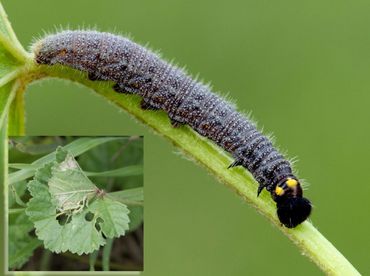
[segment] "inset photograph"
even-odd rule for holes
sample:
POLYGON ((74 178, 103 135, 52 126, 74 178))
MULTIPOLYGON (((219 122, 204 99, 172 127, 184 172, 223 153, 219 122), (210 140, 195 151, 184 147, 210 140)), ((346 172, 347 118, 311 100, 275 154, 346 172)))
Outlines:
POLYGON ((8 211, 8 271, 143 271, 143 210, 144 206, 143 185, 143 137, 138 136, 116 137, 25 136, 27 137, 9 137, 8 211))

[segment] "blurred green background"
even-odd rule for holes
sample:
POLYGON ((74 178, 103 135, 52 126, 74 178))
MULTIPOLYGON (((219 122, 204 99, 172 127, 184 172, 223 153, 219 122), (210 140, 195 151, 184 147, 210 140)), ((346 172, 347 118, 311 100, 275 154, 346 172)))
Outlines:
MULTIPOLYGON (((71 28, 97 26, 99 30, 130 34, 136 42, 147 43, 154 49, 160 49, 166 59, 173 59, 181 66, 185 65, 192 74, 200 73, 201 78, 212 83, 215 90, 225 92, 237 103, 240 110, 253 112, 253 116, 266 133, 273 132, 277 139, 277 145, 291 156, 298 156, 300 161, 296 165, 300 176, 311 184, 306 194, 315 205, 311 222, 365 275, 370 273, 369 250, 370 244, 369 160, 370 146, 369 110, 370 96, 370 3, 366 1, 248 1, 244 0, 216 1, 172 1, 68 0, 60 1, 38 0, 28 1, 2 0, 3 4, 22 43, 28 46, 33 39, 62 26, 71 28)), ((291 242, 230 190, 208 175, 206 171, 178 155, 174 147, 86 88, 60 81, 46 81, 32 85, 26 94, 27 120, 27 135, 145 135, 145 275, 266 275, 272 273, 276 275, 316 275, 322 273, 301 254, 291 242)))

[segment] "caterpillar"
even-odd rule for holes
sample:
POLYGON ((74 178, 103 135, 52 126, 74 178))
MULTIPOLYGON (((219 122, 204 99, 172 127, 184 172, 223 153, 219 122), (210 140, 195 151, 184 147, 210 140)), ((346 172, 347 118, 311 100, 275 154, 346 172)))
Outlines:
POLYGON ((289 228, 294 228, 308 218, 312 209, 310 201, 303 197, 303 191, 300 182, 293 172, 290 162, 280 153, 274 147, 271 141, 258 130, 254 124, 220 96, 212 92, 208 86, 191 78, 183 70, 164 61, 158 55, 126 38, 108 33, 92 31, 65 31, 45 37, 33 45, 33 50, 36 64, 50 65, 61 64, 87 73, 90 80, 111 81, 115 83, 113 89, 120 93, 136 94, 142 97, 141 108, 145 110, 164 110, 168 115, 173 126, 187 125, 201 135, 211 140, 233 156, 236 160, 228 167, 243 166, 252 174, 259 184, 257 191, 257 197, 264 188, 270 193, 277 206, 277 215, 281 223, 289 228))

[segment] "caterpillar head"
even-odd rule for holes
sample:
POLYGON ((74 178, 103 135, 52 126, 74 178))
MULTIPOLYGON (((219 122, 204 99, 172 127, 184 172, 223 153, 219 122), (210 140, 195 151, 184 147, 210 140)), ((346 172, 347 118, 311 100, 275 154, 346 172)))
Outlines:
POLYGON ((293 228, 300 224, 308 218, 311 212, 312 208, 310 201, 302 196, 302 189, 297 179, 287 178, 285 181, 276 186, 274 193, 274 199, 277 203, 277 214, 279 219, 282 224, 289 228, 293 228))
POLYGON ((282 201, 277 203, 277 212, 280 222, 289 228, 293 228, 300 224, 308 218, 311 212, 312 207, 310 202, 308 199, 301 197, 297 197, 295 198, 288 198, 282 201))

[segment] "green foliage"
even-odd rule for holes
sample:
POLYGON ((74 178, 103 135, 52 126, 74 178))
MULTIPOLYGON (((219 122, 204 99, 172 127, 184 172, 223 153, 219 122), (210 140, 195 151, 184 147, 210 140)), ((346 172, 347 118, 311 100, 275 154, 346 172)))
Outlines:
POLYGON ((45 248, 57 253, 68 251, 79 254, 87 253, 91 253, 107 242, 102 234, 109 238, 118 237, 125 234, 128 229, 129 220, 128 215, 129 211, 125 205, 117 201, 110 199, 106 194, 102 192, 86 177, 73 157, 68 152, 58 149, 56 155, 56 160, 37 170, 35 177, 28 185, 32 198, 29 202, 26 212, 30 219, 34 223, 38 238, 44 241, 45 248), (63 217, 64 221, 58 220, 63 217))
POLYGON ((8 230, 9 234, 8 240, 9 246, 8 244, 9 263, 9 267, 13 269, 16 268, 20 268, 32 255, 34 250, 42 244, 42 242, 36 238, 29 235, 29 233, 33 228, 33 224, 28 218, 25 212, 9 215, 9 226, 8 230))
MULTIPOLYGON (((115 238, 121 237, 141 224, 143 199, 142 181, 137 182, 138 187, 133 189, 127 189, 117 183, 117 187, 124 190, 123 196, 118 196, 122 190, 109 194, 110 188, 105 182, 100 184, 104 190, 96 186, 87 176, 73 156, 71 152, 77 153, 81 159, 88 160, 89 152, 100 147, 105 150, 109 148, 104 144, 117 144, 119 148, 129 143, 127 138, 115 137, 93 138, 76 138, 63 147, 59 147, 52 153, 47 145, 52 144, 55 149, 55 139, 32 137, 22 137, 12 141, 11 159, 17 161, 29 160, 33 164, 19 163, 8 166, 19 170, 10 174, 19 176, 9 187, 8 197, 9 215, 9 268, 14 269, 21 268, 31 255, 35 249, 41 245, 53 252, 59 253, 67 251, 79 254, 86 254, 94 252, 95 256, 101 247, 109 240, 111 245, 115 238), (29 174, 33 175, 33 180, 26 182, 29 174), (132 205, 132 213, 125 205, 132 205), (36 237, 29 234, 35 229, 36 237)), ((86 161, 95 172, 89 174, 94 175, 96 179, 126 179, 130 177, 142 177, 142 165, 123 165, 118 156, 110 166, 105 166, 108 171, 99 171, 99 155, 94 162, 86 161)), ((104 266, 109 268, 109 258, 111 247, 104 248, 104 266)), ((135 149, 142 155, 140 146, 135 149)), ((97 261, 92 258, 92 265, 97 261)), ((67 136, 66 141, 71 140, 67 136)), ((134 154, 133 159, 137 162, 134 154)))

